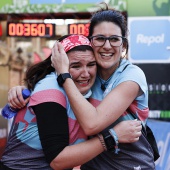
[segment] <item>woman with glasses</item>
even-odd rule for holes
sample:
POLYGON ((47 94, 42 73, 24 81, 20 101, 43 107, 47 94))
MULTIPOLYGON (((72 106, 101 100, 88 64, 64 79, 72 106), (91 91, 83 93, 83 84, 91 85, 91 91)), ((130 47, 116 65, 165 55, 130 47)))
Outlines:
MULTIPOLYGON (((128 61, 125 56, 128 51, 127 28, 126 22, 124 16, 118 11, 109 9, 106 6, 106 9, 102 9, 93 14, 90 22, 89 33, 89 39, 91 41, 97 63, 98 74, 94 85, 92 89, 92 95, 89 99, 90 103, 82 97, 73 82, 71 78, 67 78, 62 84, 68 96, 72 108, 78 120, 87 135, 93 135, 101 132, 98 136, 106 152, 104 152, 81 167, 82 170, 128 170, 132 169, 137 170, 151 170, 155 169, 153 151, 145 136, 142 134, 137 142, 129 144, 126 143, 122 144, 119 143, 116 133, 111 130, 107 131, 111 126, 116 125, 118 122, 126 120, 134 119, 132 114, 142 121, 143 126, 145 126, 148 116, 149 111, 148 104, 148 92, 146 79, 142 70, 128 61), (101 130, 107 128, 103 131, 101 130)), ((52 62, 58 75, 62 76, 64 73, 68 73, 69 68, 67 55, 64 53, 63 48, 60 43, 56 43, 52 51, 52 62)))

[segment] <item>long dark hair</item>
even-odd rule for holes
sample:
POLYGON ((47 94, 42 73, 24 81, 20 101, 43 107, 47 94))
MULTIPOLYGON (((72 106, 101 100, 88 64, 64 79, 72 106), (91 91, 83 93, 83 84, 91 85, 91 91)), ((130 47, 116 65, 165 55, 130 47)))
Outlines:
MULTIPOLYGON (((101 7, 100 10, 99 10, 94 13, 93 14, 90 20, 89 31, 89 35, 88 37, 92 36, 94 29, 94 27, 102 22, 111 22, 115 24, 120 27, 121 31, 123 37, 127 37, 128 30, 127 27, 127 22, 125 17, 120 11, 113 9, 109 9, 108 5, 105 3, 100 3, 102 4, 106 7, 101 7)), ((126 55, 128 51, 128 40, 125 38, 124 40, 123 38, 123 42, 126 49, 126 55)))
MULTIPOLYGON (((27 85, 28 89, 33 90, 37 82, 44 78, 47 74, 51 74, 50 73, 55 71, 55 70, 51 65, 51 53, 50 56, 46 59, 43 61, 32 66, 26 71, 26 75, 24 81, 25 79, 25 84, 27 85)), ((75 47, 67 52, 68 53, 72 51, 87 51, 85 50, 93 51, 92 47, 86 45, 83 45, 75 47)), ((70 36, 71 35, 65 35, 58 39, 58 41, 61 41, 66 38, 70 36)))

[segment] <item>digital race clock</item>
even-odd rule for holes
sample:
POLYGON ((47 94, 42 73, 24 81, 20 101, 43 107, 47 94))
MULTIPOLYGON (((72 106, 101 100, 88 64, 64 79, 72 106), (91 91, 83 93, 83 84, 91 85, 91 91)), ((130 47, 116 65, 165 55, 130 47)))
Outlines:
POLYGON ((68 34, 81 34, 87 36, 88 36, 89 32, 89 23, 78 23, 74 24, 68 24, 68 34))
POLYGON ((44 23, 24 23, 8 22, 7 25, 7 36, 18 37, 51 37, 55 36, 55 24, 47 23, 48 24, 44 23))

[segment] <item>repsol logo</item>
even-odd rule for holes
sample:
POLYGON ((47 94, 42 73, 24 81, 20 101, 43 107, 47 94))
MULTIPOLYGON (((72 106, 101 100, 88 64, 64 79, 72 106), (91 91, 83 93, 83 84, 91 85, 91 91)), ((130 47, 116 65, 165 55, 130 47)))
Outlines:
POLYGON ((136 41, 137 43, 146 44, 148 46, 149 46, 154 43, 160 44, 158 43, 164 43, 164 34, 162 33, 161 35, 155 36, 146 36, 142 34, 138 34, 137 37, 136 41))

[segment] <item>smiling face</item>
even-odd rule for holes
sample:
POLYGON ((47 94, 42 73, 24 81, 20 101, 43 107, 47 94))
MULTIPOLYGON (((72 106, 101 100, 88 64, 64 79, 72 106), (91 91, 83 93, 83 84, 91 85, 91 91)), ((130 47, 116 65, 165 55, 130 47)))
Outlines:
POLYGON ((86 94, 90 89, 94 83, 96 75, 96 69, 97 71, 96 65, 96 61, 94 55, 92 51, 87 50, 85 51, 71 51, 67 53, 69 60, 70 64, 69 71, 72 76, 72 78, 75 84, 79 90, 82 94, 86 94))
MULTIPOLYGON (((110 45, 109 40, 106 40, 105 44, 104 45, 100 47, 96 47, 93 45, 92 44, 97 63, 99 67, 99 71, 101 74, 102 78, 106 79, 110 77, 110 76, 115 70, 119 65, 120 59, 122 55, 123 49, 124 51, 123 45, 122 45, 118 47, 114 47, 110 45), (102 76, 102 71, 107 71, 107 76, 105 77, 102 76)), ((106 22, 104 21, 98 24, 94 27, 92 36, 101 35, 107 37, 109 37, 113 35, 122 36, 120 27, 115 24, 112 22, 106 22)))

